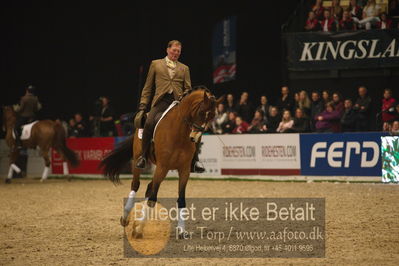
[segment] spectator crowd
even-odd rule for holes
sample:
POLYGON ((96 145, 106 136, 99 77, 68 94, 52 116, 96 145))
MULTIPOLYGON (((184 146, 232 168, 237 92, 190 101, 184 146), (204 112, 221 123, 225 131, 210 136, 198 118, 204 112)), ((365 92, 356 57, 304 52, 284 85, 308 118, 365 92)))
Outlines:
POLYGON ((304 27, 304 31, 319 31, 330 32, 369 29, 382 29, 399 28, 399 23, 393 23, 392 18, 399 16, 399 0, 389 0, 386 8, 384 8, 375 1, 377 0, 350 0, 346 6, 341 5, 341 1, 339 0, 326 1, 320 0, 316 0, 308 12, 307 18, 304 27))

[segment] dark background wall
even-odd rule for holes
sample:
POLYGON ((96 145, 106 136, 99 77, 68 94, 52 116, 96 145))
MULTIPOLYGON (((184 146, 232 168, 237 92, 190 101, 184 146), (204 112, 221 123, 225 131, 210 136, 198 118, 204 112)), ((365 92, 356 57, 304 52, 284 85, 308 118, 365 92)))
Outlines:
POLYGON ((252 101, 258 101, 257 96, 267 93, 272 99, 281 85, 280 25, 293 10, 296 1, 284 1, 284 8, 275 1, 272 5, 273 10, 267 9, 259 3, 247 1, 238 5, 232 1, 211 5, 205 2, 191 4, 190 7, 171 5, 153 7, 146 4, 136 4, 132 6, 124 6, 118 2, 92 5, 80 3, 79 6, 69 7, 59 1, 45 5, 18 2, 3 5, 1 9, 1 71, 2 77, 0 81, 1 104, 13 104, 18 102, 27 84, 34 84, 44 107, 40 114, 42 118, 67 118, 78 111, 87 116, 93 107, 94 100, 103 95, 109 96, 118 114, 134 111, 146 71, 151 60, 164 57, 167 42, 172 39, 179 39, 183 44, 183 53, 180 60, 190 66, 193 85, 205 84, 217 94, 232 92, 237 96, 244 90, 250 91, 252 101), (228 15, 237 15, 237 80, 216 87, 212 85, 211 37, 214 23, 228 15))

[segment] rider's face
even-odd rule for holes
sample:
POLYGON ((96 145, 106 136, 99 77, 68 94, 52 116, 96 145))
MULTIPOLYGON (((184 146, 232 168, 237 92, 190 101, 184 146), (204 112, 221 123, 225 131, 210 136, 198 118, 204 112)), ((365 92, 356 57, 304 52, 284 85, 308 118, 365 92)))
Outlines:
POLYGON ((176 44, 171 45, 173 46, 167 48, 167 55, 169 59, 173 61, 177 61, 181 53, 181 46, 176 44))

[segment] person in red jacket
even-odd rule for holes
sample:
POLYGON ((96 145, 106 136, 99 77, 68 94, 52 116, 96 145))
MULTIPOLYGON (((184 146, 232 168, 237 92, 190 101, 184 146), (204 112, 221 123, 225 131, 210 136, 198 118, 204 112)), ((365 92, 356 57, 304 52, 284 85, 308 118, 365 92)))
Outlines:
POLYGON ((318 31, 320 30, 320 26, 319 22, 316 18, 315 12, 311 11, 308 14, 308 19, 306 20, 305 27, 304 26, 305 31, 318 31))
POLYGON ((387 14, 388 13, 384 12, 380 14, 380 21, 377 22, 377 29, 390 29, 392 25, 392 20, 388 18, 387 14))
POLYGON ((332 32, 336 31, 337 27, 335 19, 332 17, 330 11, 326 9, 325 11, 324 9, 324 18, 321 22, 320 20, 320 24, 322 31, 327 32, 332 32))
POLYGON ((237 134, 237 133, 239 134, 246 133, 248 130, 249 124, 242 119, 243 118, 239 117, 240 116, 236 117, 236 127, 234 129, 232 133, 237 134))
POLYGON ((339 22, 339 26, 340 30, 355 30, 356 28, 355 24, 351 16, 350 15, 349 10, 348 12, 347 10, 343 12, 343 14, 342 18, 339 22))
POLYGON ((323 0, 316 0, 316 2, 314 6, 313 5, 312 10, 315 14, 317 20, 323 20, 324 16, 324 12, 325 8, 323 6, 323 0))
POLYGON ((396 101, 392 96, 392 90, 387 88, 384 91, 382 102, 381 112, 382 114, 382 123, 387 122, 391 122, 396 119, 395 110, 396 101))

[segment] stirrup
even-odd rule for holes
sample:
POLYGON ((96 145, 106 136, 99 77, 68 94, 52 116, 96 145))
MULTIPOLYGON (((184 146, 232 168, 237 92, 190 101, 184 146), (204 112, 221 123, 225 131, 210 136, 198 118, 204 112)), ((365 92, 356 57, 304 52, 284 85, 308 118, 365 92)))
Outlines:
POLYGON ((205 168, 196 164, 198 164, 198 161, 196 161, 193 165, 192 163, 191 172, 194 173, 201 173, 205 172, 205 168))

